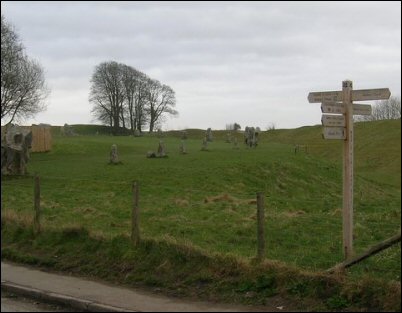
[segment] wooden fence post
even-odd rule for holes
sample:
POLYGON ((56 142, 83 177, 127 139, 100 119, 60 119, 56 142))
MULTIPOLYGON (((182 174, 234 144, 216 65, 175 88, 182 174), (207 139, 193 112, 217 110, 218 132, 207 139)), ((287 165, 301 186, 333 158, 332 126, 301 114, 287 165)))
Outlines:
POLYGON ((1 195, 0 199, 1 205, 1 212, 3 212, 3 182, 2 184, 3 180, 3 175, 1 172, 1 182, 0 186, 1 190, 1 195))
POLYGON ((139 187, 137 182, 133 182, 133 197, 132 218, 132 224, 131 235, 131 239, 134 245, 138 245, 140 241, 139 220, 139 187))
POLYGON ((35 236, 41 232, 40 219, 41 210, 40 209, 40 179, 38 175, 35 175, 34 180, 34 208, 35 212, 33 224, 34 232, 35 236))
POLYGON ((258 246, 257 253, 257 260, 262 261, 265 257, 265 224, 264 203, 264 195, 262 192, 258 192, 257 195, 257 242, 258 246))

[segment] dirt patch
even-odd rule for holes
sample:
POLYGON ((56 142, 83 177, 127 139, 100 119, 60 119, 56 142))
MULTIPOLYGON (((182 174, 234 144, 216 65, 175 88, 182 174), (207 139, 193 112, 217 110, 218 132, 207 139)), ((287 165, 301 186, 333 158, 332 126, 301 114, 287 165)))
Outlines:
POLYGON ((219 202, 227 202, 231 203, 236 202, 239 200, 235 198, 226 193, 215 196, 207 197, 204 199, 204 203, 219 202))
POLYGON ((239 199, 235 197, 234 197, 227 193, 224 193, 219 195, 204 198, 204 203, 208 204, 209 203, 224 202, 231 203, 235 205, 256 205, 258 200, 254 199, 239 199))
POLYGON ((175 206, 176 205, 180 207, 188 207, 190 204, 188 200, 184 199, 183 199, 178 198, 174 199, 175 206))
POLYGON ((292 218, 302 216, 306 214, 306 212, 302 210, 297 210, 299 211, 288 212, 284 212, 283 215, 287 217, 292 218))

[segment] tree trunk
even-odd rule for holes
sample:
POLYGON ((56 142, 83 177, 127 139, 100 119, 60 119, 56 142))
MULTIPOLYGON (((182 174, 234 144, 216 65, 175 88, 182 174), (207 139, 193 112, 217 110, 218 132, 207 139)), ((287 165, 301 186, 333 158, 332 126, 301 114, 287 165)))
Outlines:
POLYGON ((113 128, 113 135, 118 135, 119 129, 119 123, 120 119, 119 114, 115 114, 113 118, 114 123, 113 128))

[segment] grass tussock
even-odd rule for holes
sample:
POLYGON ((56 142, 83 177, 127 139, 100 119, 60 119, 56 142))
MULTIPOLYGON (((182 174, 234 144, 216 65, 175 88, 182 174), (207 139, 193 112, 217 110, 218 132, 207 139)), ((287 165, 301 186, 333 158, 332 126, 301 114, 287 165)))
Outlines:
POLYGON ((33 214, 29 214, 26 212, 18 212, 11 210, 3 209, 1 213, 1 223, 2 227, 7 223, 14 223, 27 228, 31 227, 31 226, 33 222, 33 214))
POLYGON ((221 202, 228 203, 236 205, 254 205, 258 202, 257 201, 256 199, 239 199, 227 193, 223 193, 215 196, 205 197, 203 202, 206 204, 210 203, 214 203, 221 202))
POLYGON ((228 203, 238 202, 238 200, 234 197, 233 197, 226 193, 223 194, 215 196, 207 197, 204 199, 204 203, 217 202, 230 202, 228 203))

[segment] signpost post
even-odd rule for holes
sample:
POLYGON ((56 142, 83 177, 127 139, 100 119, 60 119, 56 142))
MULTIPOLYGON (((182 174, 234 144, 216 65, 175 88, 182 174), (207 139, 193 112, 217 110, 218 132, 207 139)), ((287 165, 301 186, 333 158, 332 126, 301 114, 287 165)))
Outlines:
POLYGON ((353 149, 354 145, 353 110, 352 95, 351 95, 353 87, 352 85, 352 81, 347 80, 342 82, 343 102, 345 109, 346 135, 344 140, 343 181, 343 246, 345 258, 348 259, 353 256, 353 149))
POLYGON ((344 140, 343 157, 343 248, 345 259, 350 259, 353 255, 353 163, 354 157, 353 152, 354 142, 353 115, 371 115, 371 106, 364 104, 354 104, 353 101, 360 101, 388 99, 391 93, 388 88, 357 90, 353 90, 353 83, 349 80, 342 81, 342 91, 309 92, 308 101, 311 103, 321 103, 321 109, 322 113, 330 113, 322 115, 323 135, 323 139, 336 139, 344 140))

